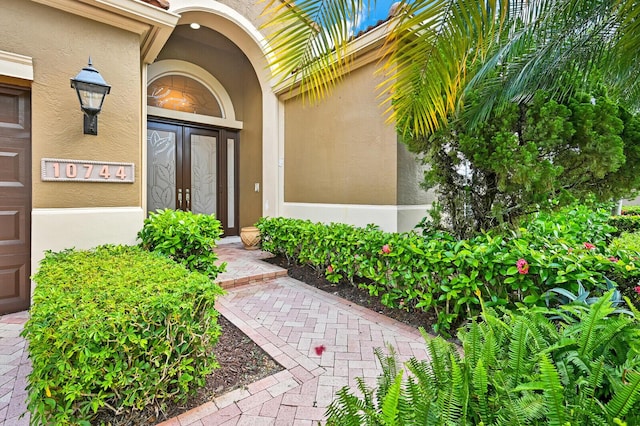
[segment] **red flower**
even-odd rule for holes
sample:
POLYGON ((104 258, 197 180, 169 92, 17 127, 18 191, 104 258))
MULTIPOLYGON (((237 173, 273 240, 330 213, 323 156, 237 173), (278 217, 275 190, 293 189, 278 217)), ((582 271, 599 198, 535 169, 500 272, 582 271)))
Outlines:
POLYGON ((613 256, 612 256, 608 258, 611 262, 617 263, 619 260, 619 259, 613 256))
POLYGON ((391 252, 390 246, 388 244, 384 244, 386 245, 383 245, 382 249, 381 249, 383 253, 388 254, 391 252))
POLYGON ((315 350, 316 355, 321 356, 322 354, 326 349, 324 345, 319 345, 321 346, 317 346, 314 348, 315 350))
POLYGON ((588 242, 585 242, 584 245, 585 248, 589 250, 595 249, 596 247, 596 246, 588 242))
POLYGON ((333 265, 329 265, 327 268, 327 273, 331 274, 332 272, 333 274, 334 270, 332 266, 333 265))
POLYGON ((527 274, 529 270, 529 265, 527 261, 525 259, 521 258, 516 263, 517 268, 519 273, 522 274, 527 274))
POLYGON ((636 293, 640 295, 640 286, 635 286, 634 289, 636 293))

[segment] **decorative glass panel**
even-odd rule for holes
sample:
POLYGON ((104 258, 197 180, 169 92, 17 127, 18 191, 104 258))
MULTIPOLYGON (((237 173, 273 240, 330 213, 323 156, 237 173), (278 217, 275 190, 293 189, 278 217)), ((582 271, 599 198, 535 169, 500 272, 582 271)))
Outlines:
POLYGON ((228 208, 227 228, 235 228, 235 156, 235 140, 231 138, 227 138, 227 189, 228 203, 227 210, 228 208))
POLYGON ((160 78, 152 82, 147 89, 147 105, 167 109, 217 117, 222 117, 221 109, 218 101, 212 93, 203 84, 189 77, 178 75, 168 75, 160 78))
POLYGON ((158 209, 168 208, 175 209, 176 189, 176 134, 172 132, 148 129, 147 146, 147 160, 148 164, 147 189, 147 208, 149 212, 154 212, 158 209))
POLYGON ((194 213, 205 214, 215 214, 217 205, 216 196, 217 192, 216 171, 216 137, 197 135, 191 135, 191 175, 192 189, 191 200, 191 209, 194 213))

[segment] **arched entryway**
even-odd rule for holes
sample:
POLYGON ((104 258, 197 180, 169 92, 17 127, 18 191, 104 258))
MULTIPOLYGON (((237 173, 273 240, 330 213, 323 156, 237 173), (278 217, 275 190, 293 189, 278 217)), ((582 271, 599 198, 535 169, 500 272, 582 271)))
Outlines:
MULTIPOLYGON (((258 5, 244 6, 237 10, 216 1, 208 0, 173 0, 171 4, 171 11, 181 15, 181 19, 156 59, 156 63, 150 65, 147 81, 151 82, 151 71, 157 63, 169 61, 181 61, 199 67, 214 78, 228 95, 235 117, 231 115, 214 84, 206 86, 215 96, 223 111, 220 118, 227 119, 226 124, 214 119, 207 123, 198 122, 217 127, 227 133, 221 139, 227 140, 231 130, 237 131, 238 150, 236 150, 238 183, 235 194, 238 201, 237 211, 239 228, 253 225, 262 216, 277 216, 281 205, 282 169, 280 125, 280 104, 272 88, 271 76, 265 56, 266 45, 254 22, 259 16, 262 7, 258 5), (229 125, 230 120, 243 123, 240 128, 229 125), (196 22, 200 24, 200 29, 192 29, 190 24, 196 22)), ((153 123, 155 116, 154 107, 149 106, 147 115, 153 123)), ((194 123, 183 117, 182 121, 188 124, 194 123)))
POLYGON ((239 132, 242 128, 242 122, 235 120, 235 110, 230 97, 220 82, 204 69, 191 63, 179 60, 162 60, 150 66, 148 74, 147 99, 148 116, 147 121, 146 172, 146 205, 149 212, 167 208, 185 210, 200 214, 215 214, 220 221, 225 236, 238 235, 239 225, 239 132))

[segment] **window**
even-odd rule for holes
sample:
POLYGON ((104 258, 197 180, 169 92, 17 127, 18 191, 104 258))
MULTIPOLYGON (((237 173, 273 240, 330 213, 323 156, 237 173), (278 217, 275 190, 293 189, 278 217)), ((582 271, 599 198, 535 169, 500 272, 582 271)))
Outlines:
POLYGON ((189 77, 181 75, 168 75, 159 78, 149 84, 147 92, 147 105, 172 110, 216 117, 222 117, 222 111, 219 102, 211 92, 201 83, 189 77))

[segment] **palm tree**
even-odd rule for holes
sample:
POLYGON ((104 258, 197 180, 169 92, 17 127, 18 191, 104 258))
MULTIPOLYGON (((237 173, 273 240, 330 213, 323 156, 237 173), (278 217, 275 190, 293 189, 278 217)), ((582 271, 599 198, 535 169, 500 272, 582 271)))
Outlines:
MULTIPOLYGON (((640 0, 402 0, 392 8, 397 12, 388 23, 388 38, 385 47, 389 60, 380 63, 387 78, 380 89, 394 105, 388 112, 404 136, 426 137, 455 117, 463 117, 470 126, 488 117, 491 111, 511 101, 526 101, 538 89, 548 90, 561 97, 595 83, 607 85, 610 96, 636 111, 640 105, 639 61, 640 57, 640 0), (476 91, 484 101, 471 111, 464 108, 465 94, 476 91)), ((313 100, 325 97, 348 69, 353 25, 359 14, 370 6, 370 0, 300 0, 290 4, 287 0, 270 0, 265 8, 271 63, 283 84, 294 82, 313 100)))

